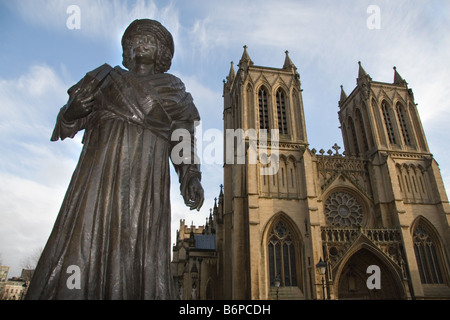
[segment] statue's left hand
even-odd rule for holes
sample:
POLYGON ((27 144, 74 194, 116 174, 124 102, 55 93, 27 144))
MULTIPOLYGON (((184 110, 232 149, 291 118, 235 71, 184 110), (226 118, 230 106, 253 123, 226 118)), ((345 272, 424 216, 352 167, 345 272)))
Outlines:
POLYGON ((183 194, 183 197, 186 205, 192 210, 197 209, 195 210, 199 211, 203 204, 204 200, 204 191, 202 186, 198 178, 196 177, 195 177, 190 180, 185 192, 187 194, 183 194))

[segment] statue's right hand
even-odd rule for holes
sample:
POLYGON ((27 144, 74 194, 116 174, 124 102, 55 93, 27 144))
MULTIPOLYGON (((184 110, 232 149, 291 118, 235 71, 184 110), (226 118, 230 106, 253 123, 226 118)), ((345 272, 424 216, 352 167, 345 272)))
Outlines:
POLYGON ((93 109, 94 103, 94 95, 89 93, 84 89, 77 89, 70 98, 63 116, 66 121, 71 122, 81 118, 85 117, 91 113, 93 109))

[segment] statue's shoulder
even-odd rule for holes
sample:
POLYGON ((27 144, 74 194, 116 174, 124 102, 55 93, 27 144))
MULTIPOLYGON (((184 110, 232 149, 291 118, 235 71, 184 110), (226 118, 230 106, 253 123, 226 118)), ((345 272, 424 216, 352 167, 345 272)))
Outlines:
POLYGON ((154 79, 157 83, 158 84, 164 87, 170 87, 174 89, 182 90, 186 89, 184 84, 180 78, 172 74, 168 73, 160 73, 155 75, 154 74, 154 79))
POLYGON ((108 75, 113 69, 109 64, 106 63, 89 72, 85 75, 93 78, 102 79, 108 75))

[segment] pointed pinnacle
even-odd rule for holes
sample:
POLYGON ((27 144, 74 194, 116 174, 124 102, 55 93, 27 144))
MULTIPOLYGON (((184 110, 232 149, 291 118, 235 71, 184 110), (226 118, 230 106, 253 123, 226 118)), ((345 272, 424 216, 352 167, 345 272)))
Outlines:
POLYGON ((283 69, 295 69, 293 70, 297 69, 293 62, 292 61, 289 56, 289 52, 287 49, 285 52, 286 55, 283 67, 283 69))
POLYGON ((407 85, 406 81, 403 79, 397 71, 396 67, 395 66, 393 67, 394 71, 394 79, 393 83, 396 84, 403 84, 407 85))

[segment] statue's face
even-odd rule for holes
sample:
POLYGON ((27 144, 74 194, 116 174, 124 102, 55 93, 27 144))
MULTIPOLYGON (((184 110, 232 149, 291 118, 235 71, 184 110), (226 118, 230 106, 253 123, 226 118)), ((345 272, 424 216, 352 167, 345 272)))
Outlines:
POLYGON ((157 47, 157 43, 154 37, 150 35, 134 35, 131 41, 131 55, 132 59, 139 63, 150 64, 154 63, 156 59, 157 47))

